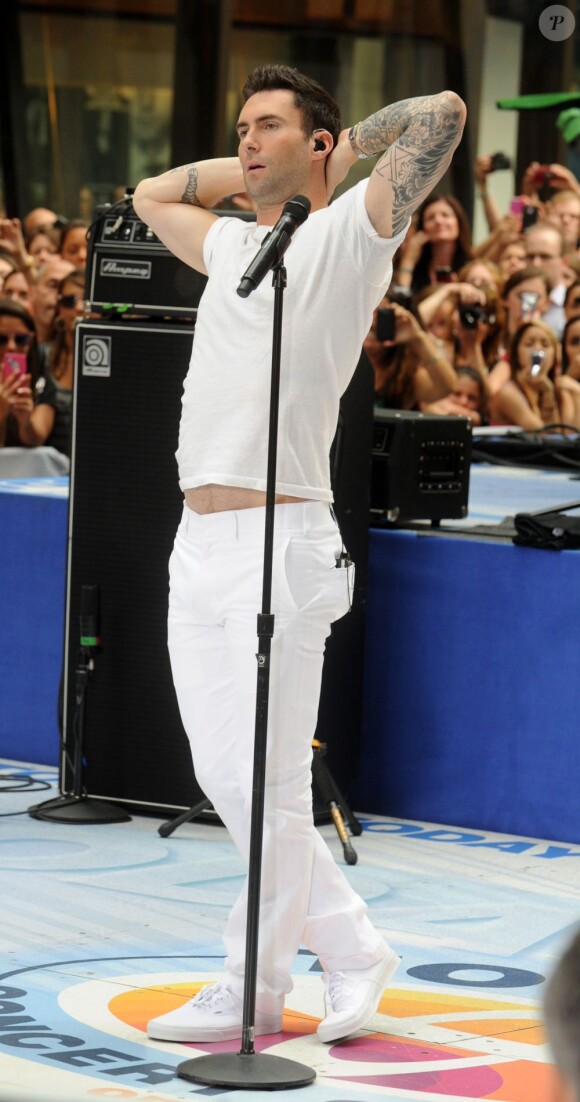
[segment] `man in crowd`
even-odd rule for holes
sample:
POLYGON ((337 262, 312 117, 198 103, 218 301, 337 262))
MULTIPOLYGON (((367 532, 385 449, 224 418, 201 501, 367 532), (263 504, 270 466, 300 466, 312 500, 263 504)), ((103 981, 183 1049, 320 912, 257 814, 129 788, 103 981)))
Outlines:
POLYGON ((550 303, 542 318, 554 331, 557 337, 561 338, 565 322, 563 306, 566 294, 567 284, 564 278, 566 263, 564 252, 565 244, 561 229, 546 221, 539 221, 525 232, 525 240, 527 264, 541 269, 547 277, 550 289, 549 294, 550 303))

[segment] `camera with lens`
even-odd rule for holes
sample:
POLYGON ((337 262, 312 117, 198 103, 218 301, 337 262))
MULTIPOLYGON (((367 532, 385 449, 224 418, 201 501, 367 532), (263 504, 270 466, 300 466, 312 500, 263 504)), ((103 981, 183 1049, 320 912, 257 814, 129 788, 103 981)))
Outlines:
POLYGON ((511 168, 511 159, 501 152, 491 155, 491 171, 506 170, 511 168))
POLYGON ((459 316, 461 325, 465 328, 471 330, 475 329, 480 321, 484 319, 485 313, 484 309, 481 304, 477 303, 471 304, 461 304, 459 307, 459 316))

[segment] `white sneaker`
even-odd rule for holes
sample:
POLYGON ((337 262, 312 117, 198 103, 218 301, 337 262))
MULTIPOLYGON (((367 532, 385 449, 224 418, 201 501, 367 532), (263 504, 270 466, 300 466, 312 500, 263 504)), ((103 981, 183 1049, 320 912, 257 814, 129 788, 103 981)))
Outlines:
MULTIPOLYGON (((147 1027, 147 1034, 150 1039, 188 1043, 233 1040, 241 1038, 243 1014, 241 1002, 222 982, 204 986, 192 1000, 175 1010, 151 1020, 147 1027)), ((282 1026, 282 1015, 268 1015, 255 1011, 255 1036, 280 1032, 282 1026)))
POLYGON ((319 1024, 317 1031, 320 1040, 326 1043, 338 1040, 347 1036, 366 1025, 377 1009, 386 984, 392 979, 401 961, 394 951, 388 948, 385 956, 377 963, 366 969, 338 971, 324 974, 326 1018, 319 1024))

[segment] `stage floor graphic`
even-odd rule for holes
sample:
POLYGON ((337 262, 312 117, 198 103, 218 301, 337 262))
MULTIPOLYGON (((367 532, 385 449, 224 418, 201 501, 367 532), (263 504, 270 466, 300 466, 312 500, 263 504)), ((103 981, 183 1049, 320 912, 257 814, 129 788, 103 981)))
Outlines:
MULTIPOLYGON (((205 821, 185 824, 166 840, 158 835, 159 819, 140 815, 123 824, 78 826, 35 820, 26 809, 56 794, 56 775, 53 769, 5 761, 0 763, 0 895, 2 906, 0 968, 0 1102, 87 1102, 105 1099, 163 1101, 234 1096, 242 1102, 272 1094, 203 1087, 176 1076, 177 1065, 206 1051, 239 1051, 239 1041, 208 1047, 147 1041, 146 1020, 181 1004, 222 969, 221 929, 243 879, 243 867, 223 827, 205 821)), ((369 1027, 343 1043, 325 1046, 317 1040, 316 1027, 323 1012, 319 961, 304 950, 297 957, 281 1033, 256 1040, 256 1050, 295 1059, 316 1070, 314 1085, 283 1092, 289 1102, 372 1102, 382 1098, 403 1102, 461 1102, 468 1099, 493 1099, 502 1102, 547 1102, 551 1067, 540 1013, 545 980, 580 920, 579 846, 360 814, 363 835, 353 840, 359 863, 347 867, 332 824, 320 830, 353 885, 368 903, 370 917, 401 957, 401 965, 369 1027)))

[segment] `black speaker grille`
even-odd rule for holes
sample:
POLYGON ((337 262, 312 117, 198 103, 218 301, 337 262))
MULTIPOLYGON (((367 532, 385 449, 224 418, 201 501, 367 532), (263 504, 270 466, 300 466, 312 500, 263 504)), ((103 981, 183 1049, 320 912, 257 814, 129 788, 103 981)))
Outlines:
MULTIPOLYGON (((109 324, 97 321, 80 323, 77 330, 75 401, 69 525, 70 547, 68 572, 65 659, 65 746, 71 755, 74 741, 75 669, 78 660, 81 587, 87 584, 100 586, 102 653, 96 656, 95 669, 87 692, 84 781, 89 794, 159 806, 187 807, 203 798, 194 778, 189 749, 175 698, 166 645, 167 565, 181 509, 175 455, 182 389, 191 351, 193 327, 174 323, 109 324)), ((66 789, 71 771, 64 767, 66 789)))

